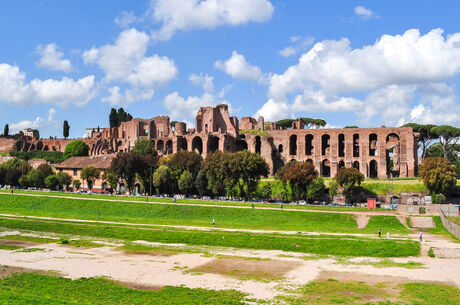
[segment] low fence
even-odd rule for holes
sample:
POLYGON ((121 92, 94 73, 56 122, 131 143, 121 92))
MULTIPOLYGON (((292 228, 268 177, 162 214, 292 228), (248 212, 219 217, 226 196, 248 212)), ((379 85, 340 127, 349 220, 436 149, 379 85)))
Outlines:
POLYGON ((448 217, 453 216, 458 216, 458 208, 452 205, 451 205, 447 207, 442 207, 440 210, 440 215, 442 222, 444 226, 449 232, 455 236, 460 239, 460 226, 450 221, 446 218, 446 214, 448 217))

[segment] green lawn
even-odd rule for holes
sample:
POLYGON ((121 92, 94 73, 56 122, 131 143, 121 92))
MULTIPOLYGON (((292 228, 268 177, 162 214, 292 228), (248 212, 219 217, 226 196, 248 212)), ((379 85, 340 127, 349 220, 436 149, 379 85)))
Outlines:
POLYGON ((164 228, 160 229, 155 228, 135 227, 90 223, 70 223, 63 221, 41 221, 25 219, 0 218, 0 227, 16 230, 29 230, 39 232, 45 232, 92 237, 115 239, 127 241, 143 240, 151 242, 170 243, 181 243, 190 245, 215 246, 255 249, 278 250, 317 254, 345 256, 394 257, 403 257, 416 255, 420 254, 420 246, 418 242, 403 240, 374 239, 349 236, 314 236, 237 232, 168 229, 164 228))
POLYGON ((124 304, 218 304, 232 305, 237 304, 244 304, 245 294, 234 290, 219 290, 193 289, 182 287, 173 287, 167 286, 155 291, 130 289, 112 281, 101 278, 85 278, 73 280, 47 275, 42 275, 30 273, 18 273, 0 280, 0 304, 11 305, 35 304, 40 305, 83 304, 90 305, 115 304, 119 305, 124 304))
POLYGON ((216 227, 227 228, 306 231, 321 232, 362 233, 375 233, 379 226, 384 232, 388 231, 396 233, 411 233, 393 216, 372 216, 369 228, 358 229, 354 215, 349 214, 318 212, 301 212, 274 210, 227 208, 194 206, 149 204, 138 202, 110 202, 62 198, 36 197, 12 195, 2 195, 0 202, 0 209, 3 213, 33 216, 43 216, 61 218, 71 218, 89 220, 101 220, 121 222, 169 225, 200 226, 210 226, 214 218, 216 227))

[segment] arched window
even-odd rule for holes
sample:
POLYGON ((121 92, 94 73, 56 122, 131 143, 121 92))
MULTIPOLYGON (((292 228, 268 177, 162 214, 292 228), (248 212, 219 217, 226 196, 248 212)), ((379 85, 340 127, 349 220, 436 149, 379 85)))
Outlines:
POLYGON ((324 156, 329 151, 330 143, 330 136, 326 134, 324 135, 323 135, 321 139, 322 145, 322 155, 324 156))
POLYGON ((197 136, 192 140, 192 151, 194 151, 201 155, 203 151, 203 145, 201 137, 197 136))
POLYGON ((353 137, 353 157, 359 157, 360 153, 359 140, 359 134, 354 134, 353 137))
POLYGON ((314 149, 313 142, 313 135, 309 134, 305 136, 305 155, 312 155, 313 147, 314 149))
POLYGON ((345 135, 343 134, 339 134, 338 137, 338 156, 340 157, 344 157, 345 155, 345 135))
POLYGON ((289 139, 289 149, 290 155, 296 155, 297 153, 297 136, 295 135, 291 135, 289 139))

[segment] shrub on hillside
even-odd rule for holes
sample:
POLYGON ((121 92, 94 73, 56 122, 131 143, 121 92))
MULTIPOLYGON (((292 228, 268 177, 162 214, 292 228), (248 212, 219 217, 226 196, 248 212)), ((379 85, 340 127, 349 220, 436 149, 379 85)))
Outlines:
POLYGON ((89 154, 89 147, 86 143, 81 140, 77 140, 70 142, 66 147, 64 153, 64 158, 67 159, 73 156, 88 156, 89 154))

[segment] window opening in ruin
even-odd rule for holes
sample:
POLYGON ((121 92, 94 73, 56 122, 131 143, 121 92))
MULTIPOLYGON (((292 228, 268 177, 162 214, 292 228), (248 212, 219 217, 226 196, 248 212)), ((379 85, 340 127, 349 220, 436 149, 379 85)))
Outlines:
POLYGON ((168 140, 166 143, 166 154, 172 154, 173 152, 173 145, 172 140, 168 140))
POLYGON ((279 144, 278 149, 279 153, 282 153, 283 151, 283 145, 281 144, 279 144))
POLYGON ((308 159, 304 162, 313 164, 313 160, 312 159, 308 159))
POLYGON ((378 165, 376 160, 371 160, 369 164, 369 177, 372 178, 377 178, 378 174, 378 165))
POLYGON ((203 151, 203 146, 202 139, 199 137, 195 137, 192 141, 192 151, 194 151, 201 155, 203 151))
POLYGON ((360 150, 359 145, 359 134, 354 134, 353 137, 353 157, 359 157, 360 152, 358 151, 360 150))
POLYGON ((261 152, 261 140, 260 136, 256 136, 255 141, 255 153, 260 154, 261 152))
POLYGON ((338 139, 338 156, 340 157, 344 157, 345 155, 345 138, 344 134, 339 134, 338 139))
POLYGON ((308 155, 312 155, 313 147, 314 149, 313 142, 313 135, 309 134, 305 136, 305 154, 308 155))
POLYGON ((241 139, 236 142, 236 151, 240 151, 247 150, 248 148, 247 142, 244 140, 241 139))
POLYGON ((160 139, 157 143, 157 149, 155 149, 159 152, 162 152, 164 148, 164 142, 161 140, 160 139))
POLYGON ((208 139, 208 152, 213 152, 218 150, 219 143, 219 139, 217 137, 211 136, 208 139))
POLYGON ((354 161, 353 164, 353 168, 355 168, 359 170, 360 166, 359 167, 359 162, 358 161, 354 161))
POLYGON ((323 156, 327 154, 329 152, 330 144, 330 136, 326 134, 322 136, 322 154, 323 156))
POLYGON ((321 176, 326 177, 330 177, 330 161, 326 159, 327 160, 323 160, 321 164, 321 176))
POLYGON ((289 147, 290 155, 296 155, 297 153, 297 136, 295 135, 291 135, 289 139, 289 147))
POLYGON ((377 154, 377 146, 378 144, 377 139, 377 135, 373 133, 369 135, 369 156, 376 156, 377 154))
POLYGON ((339 160, 338 167, 339 169, 343 167, 345 167, 345 163, 342 159, 340 162, 339 160))
POLYGON ((178 139, 179 144, 180 142, 179 146, 179 149, 183 150, 187 150, 188 149, 188 145, 186 140, 183 138, 179 138, 181 139, 178 139))

